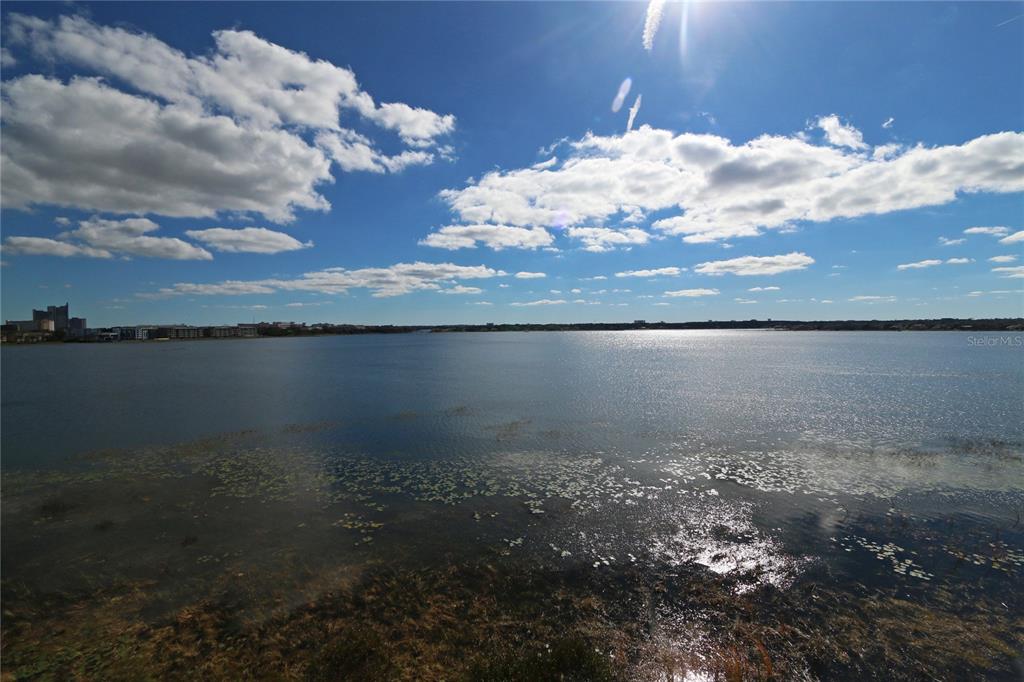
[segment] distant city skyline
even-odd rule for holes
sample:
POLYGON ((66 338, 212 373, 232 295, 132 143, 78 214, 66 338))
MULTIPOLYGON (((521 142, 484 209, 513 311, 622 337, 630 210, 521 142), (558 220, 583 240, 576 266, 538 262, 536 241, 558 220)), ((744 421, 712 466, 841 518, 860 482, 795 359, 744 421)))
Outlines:
POLYGON ((501 322, 614 322, 647 320, 992 318, 1024 316, 1024 86, 1019 3, 661 3, 251 4, 46 4, 10 2, 3 6, 2 317, 18 320, 46 300, 71 298, 92 327, 178 322, 205 326, 264 320, 407 325, 501 322))

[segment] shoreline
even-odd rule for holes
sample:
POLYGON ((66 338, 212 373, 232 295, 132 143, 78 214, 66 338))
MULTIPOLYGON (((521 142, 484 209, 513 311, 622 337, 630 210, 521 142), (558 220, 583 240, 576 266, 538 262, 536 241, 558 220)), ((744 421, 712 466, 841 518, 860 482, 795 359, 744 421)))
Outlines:
MULTIPOLYGON (((778 331, 783 332, 808 331, 855 332, 951 331, 983 333, 1002 332, 1024 332, 1024 318, 990 318, 986 319, 930 318, 895 320, 842 320, 822 321, 762 320, 690 322, 650 322, 639 320, 632 323, 490 323, 481 325, 459 324, 427 325, 345 325, 293 323, 259 323, 256 335, 210 336, 197 336, 189 338, 109 339, 92 338, 20 340, 12 337, 0 339, 3 345, 31 345, 63 343, 123 343, 189 341, 329 336, 349 336, 375 334, 529 332, 642 331, 778 331)), ((1006 346, 1024 346, 1024 337, 1010 339, 1006 346)), ((207 327, 180 325, 185 328, 201 331, 207 327)), ((96 331, 127 329, 131 327, 110 327, 96 331)))

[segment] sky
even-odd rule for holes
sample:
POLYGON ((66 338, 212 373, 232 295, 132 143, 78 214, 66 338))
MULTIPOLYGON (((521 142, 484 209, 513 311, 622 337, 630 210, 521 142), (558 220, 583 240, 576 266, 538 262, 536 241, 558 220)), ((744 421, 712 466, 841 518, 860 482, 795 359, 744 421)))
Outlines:
POLYGON ((0 182, 2 317, 28 319, 32 309, 65 302, 92 327, 154 323, 227 324, 257 320, 382 324, 742 319, 865 319, 1024 316, 1024 3, 617 3, 4 3, 2 9, 2 110, 0 182))

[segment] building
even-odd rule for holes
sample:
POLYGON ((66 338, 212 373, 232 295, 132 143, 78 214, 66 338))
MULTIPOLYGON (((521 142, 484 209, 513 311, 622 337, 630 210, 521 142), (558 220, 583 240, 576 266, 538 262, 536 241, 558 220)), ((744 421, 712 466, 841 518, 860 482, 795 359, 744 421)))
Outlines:
POLYGON ((85 338, 87 331, 86 319, 84 318, 72 317, 74 318, 70 318, 67 332, 69 338, 85 338))
POLYGON ((51 320, 54 328, 50 331, 67 331, 69 328, 69 304, 66 302, 64 306, 48 306, 46 310, 33 310, 33 320, 37 322, 44 320, 51 320))
POLYGON ((29 332, 38 331, 39 327, 38 321, 34 320, 7 320, 5 323, 5 331, 16 332, 29 332))

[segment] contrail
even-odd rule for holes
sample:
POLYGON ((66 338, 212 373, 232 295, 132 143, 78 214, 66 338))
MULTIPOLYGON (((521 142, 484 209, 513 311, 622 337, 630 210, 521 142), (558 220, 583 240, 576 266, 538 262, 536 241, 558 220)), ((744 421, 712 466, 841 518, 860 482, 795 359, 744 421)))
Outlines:
POLYGON ((665 4, 665 0, 652 0, 648 5, 643 35, 643 46, 648 51, 652 51, 654 38, 660 25, 665 4))
POLYGON ((642 94, 638 94, 636 99, 629 111, 629 113, 626 132, 631 131, 637 114, 640 108, 642 99, 642 94))
POLYGON ((995 25, 996 28, 1001 27, 1010 23, 1024 16, 1024 14, 1020 14, 1010 18, 1000 23, 995 25))

